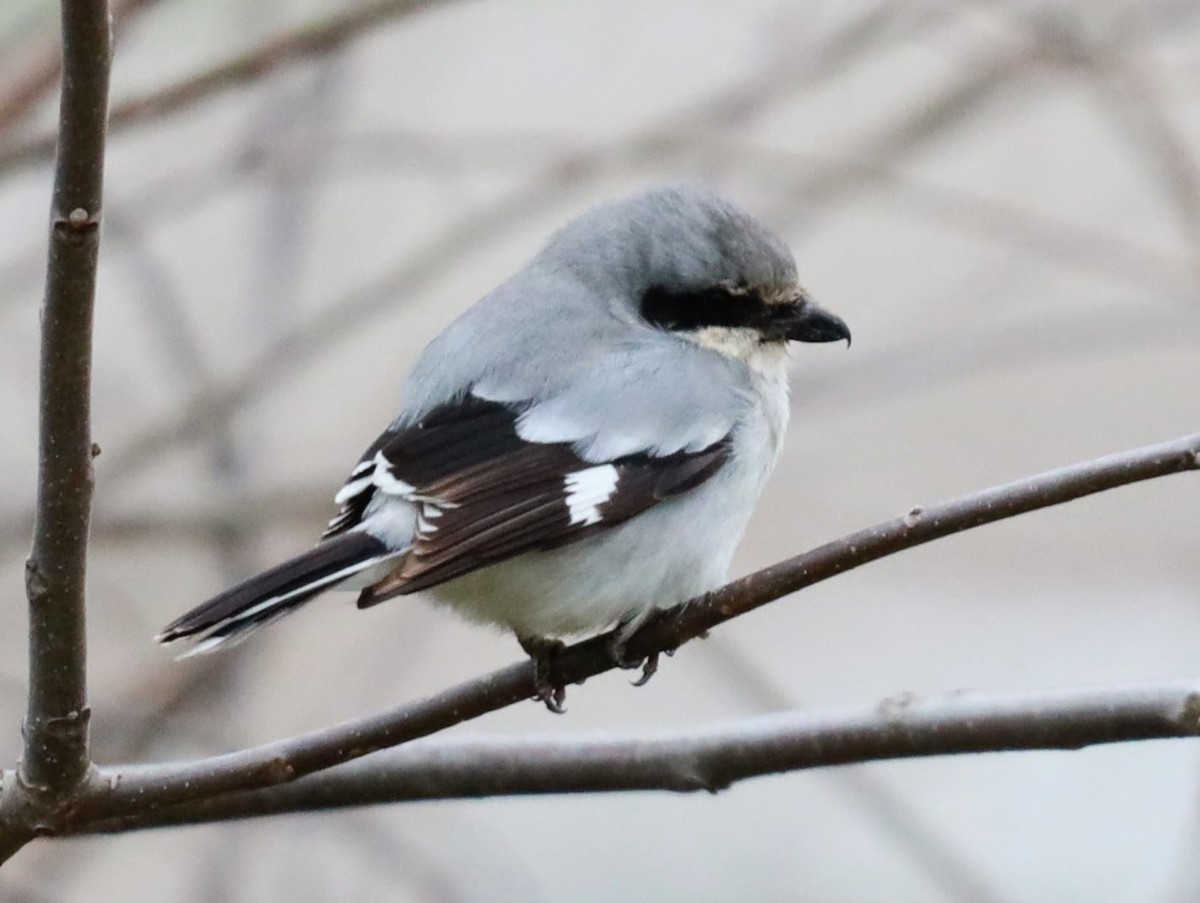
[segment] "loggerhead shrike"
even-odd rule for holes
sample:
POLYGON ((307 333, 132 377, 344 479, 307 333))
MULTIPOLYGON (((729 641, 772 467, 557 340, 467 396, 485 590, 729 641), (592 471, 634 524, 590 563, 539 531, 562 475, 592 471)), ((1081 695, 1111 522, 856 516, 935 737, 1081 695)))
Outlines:
POLYGON ((738 206, 702 188, 664 187, 596 207, 564 226, 526 266, 464 313, 428 345, 406 381, 400 414, 364 453, 333 501, 342 506, 315 547, 214 597, 164 628, 160 641, 196 638, 195 653, 230 645, 330 588, 359 590, 358 608, 422 590, 471 619, 511 629, 536 662, 539 698, 558 711, 563 691, 549 680, 549 657, 561 638, 623 625, 625 638, 652 613, 712 590, 725 582, 729 563, 779 451, 788 420, 787 343, 850 340, 847 324, 811 301, 798 283, 793 257, 784 243, 738 206))

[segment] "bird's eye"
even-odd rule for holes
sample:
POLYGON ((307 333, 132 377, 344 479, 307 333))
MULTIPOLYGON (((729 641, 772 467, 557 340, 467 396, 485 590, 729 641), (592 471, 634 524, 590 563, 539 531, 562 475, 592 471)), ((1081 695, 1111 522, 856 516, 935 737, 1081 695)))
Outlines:
POLYGON ((767 306, 747 287, 741 292, 730 286, 714 286, 709 288, 680 290, 657 286, 646 291, 641 300, 641 314, 647 322, 658 327, 675 331, 692 330, 715 326, 756 328, 768 318, 767 306))

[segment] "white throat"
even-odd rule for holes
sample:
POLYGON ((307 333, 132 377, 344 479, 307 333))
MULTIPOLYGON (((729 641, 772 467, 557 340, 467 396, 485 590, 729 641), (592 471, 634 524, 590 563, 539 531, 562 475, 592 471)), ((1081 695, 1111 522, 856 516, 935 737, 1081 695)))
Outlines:
POLYGON ((755 374, 770 380, 781 380, 786 378, 787 342, 762 342, 758 331, 747 327, 710 326, 691 332, 679 334, 701 346, 717 352, 727 357, 745 362, 755 374))

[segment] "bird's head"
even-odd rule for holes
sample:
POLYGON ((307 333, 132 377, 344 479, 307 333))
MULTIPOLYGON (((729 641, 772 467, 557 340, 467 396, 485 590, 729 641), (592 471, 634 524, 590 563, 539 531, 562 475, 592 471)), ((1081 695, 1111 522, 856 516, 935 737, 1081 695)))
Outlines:
POLYGON ((550 245, 563 259, 575 261, 576 274, 594 283, 622 318, 670 332, 733 357, 748 358, 764 350, 781 349, 790 341, 814 342, 851 341, 846 322, 815 304, 798 283, 794 259, 788 247, 756 219, 733 203, 696 185, 658 188, 596 208, 563 229, 550 245))

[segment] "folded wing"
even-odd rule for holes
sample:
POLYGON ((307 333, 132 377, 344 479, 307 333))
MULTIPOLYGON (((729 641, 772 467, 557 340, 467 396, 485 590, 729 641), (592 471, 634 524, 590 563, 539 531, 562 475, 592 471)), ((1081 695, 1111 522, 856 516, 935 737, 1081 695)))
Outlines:
POLYGON ((569 441, 532 441, 522 436, 522 426, 537 406, 491 401, 470 395, 433 409, 418 422, 387 431, 369 448, 337 497, 343 508, 325 533, 331 538, 361 526, 370 533, 373 518, 386 504, 405 503, 416 507, 416 528, 409 550, 390 575, 362 592, 359 605, 368 606, 395 595, 411 593, 527 552, 552 549, 609 530, 652 507, 700 485, 719 471, 730 453, 728 432, 700 448, 695 441, 667 454, 639 451, 600 461, 582 455, 569 441))

